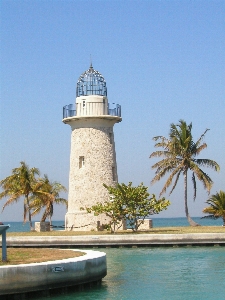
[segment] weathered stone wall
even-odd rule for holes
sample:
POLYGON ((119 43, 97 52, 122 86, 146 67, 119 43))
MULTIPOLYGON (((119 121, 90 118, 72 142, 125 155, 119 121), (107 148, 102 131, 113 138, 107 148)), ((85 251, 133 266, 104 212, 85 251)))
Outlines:
POLYGON ((35 222, 35 231, 39 232, 43 232, 50 231, 50 222, 35 222))
POLYGON ((104 118, 92 118, 88 119, 84 119, 71 123, 72 130, 71 141, 70 168, 69 187, 68 212, 66 215, 66 224, 67 230, 97 230, 97 221, 101 221, 101 224, 106 224, 109 222, 109 218, 103 215, 97 217, 92 214, 88 214, 84 211, 81 211, 80 208, 90 207, 98 202, 103 202, 110 198, 109 197, 107 189, 103 187, 103 183, 110 185, 114 185, 118 182, 117 171, 115 147, 113 131, 113 127, 115 120, 104 118))
POLYGON ((138 224, 142 223, 141 224, 138 228, 138 230, 147 230, 153 227, 153 223, 152 219, 145 219, 144 221, 140 220, 138 220, 138 224))

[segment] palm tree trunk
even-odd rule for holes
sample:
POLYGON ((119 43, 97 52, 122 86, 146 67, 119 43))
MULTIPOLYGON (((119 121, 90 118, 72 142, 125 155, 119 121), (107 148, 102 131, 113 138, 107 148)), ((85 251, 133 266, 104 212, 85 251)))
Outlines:
POLYGON ((53 229, 52 226, 52 219, 50 214, 49 218, 50 226, 50 231, 54 230, 53 229))
POLYGON ((192 220, 190 216, 188 211, 187 198, 187 169, 186 169, 183 174, 184 174, 184 192, 185 208, 185 214, 190 225, 191 226, 200 226, 199 224, 192 220))
POLYGON ((52 225, 52 221, 53 209, 53 202, 51 202, 50 209, 49 219, 50 221, 50 227, 52 225))
POLYGON ((29 198, 27 194, 26 197, 26 199, 28 211, 29 221, 30 227, 31 232, 33 229, 31 218, 31 214, 29 202, 29 198))

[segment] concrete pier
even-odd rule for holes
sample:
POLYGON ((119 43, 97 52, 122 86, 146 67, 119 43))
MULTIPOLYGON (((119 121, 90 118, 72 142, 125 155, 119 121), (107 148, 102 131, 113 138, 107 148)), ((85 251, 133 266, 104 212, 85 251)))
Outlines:
POLYGON ((0 299, 13 299, 14 295, 20 295, 38 291, 43 291, 47 292, 50 290, 57 288, 63 289, 72 286, 76 286, 94 282, 98 282, 107 275, 106 254, 102 252, 89 250, 81 251, 87 253, 83 256, 60 260, 37 263, 2 266, 0 268, 0 299))
POLYGON ((68 247, 72 248, 81 247, 86 247, 127 246, 152 246, 195 245, 212 245, 216 244, 225 245, 225 233, 194 233, 192 234, 117 234, 95 235, 69 236, 19 236, 7 237, 7 245, 13 247, 68 247))

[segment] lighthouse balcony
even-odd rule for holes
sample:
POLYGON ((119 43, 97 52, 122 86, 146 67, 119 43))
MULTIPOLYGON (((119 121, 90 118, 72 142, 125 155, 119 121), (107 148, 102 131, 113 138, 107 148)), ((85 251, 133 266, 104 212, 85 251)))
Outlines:
POLYGON ((121 117, 121 105, 113 103, 111 104, 107 104, 100 102, 88 102, 83 106, 81 106, 80 103, 75 105, 74 104, 70 104, 63 107, 63 119, 71 117, 82 116, 98 116, 107 115, 121 117))

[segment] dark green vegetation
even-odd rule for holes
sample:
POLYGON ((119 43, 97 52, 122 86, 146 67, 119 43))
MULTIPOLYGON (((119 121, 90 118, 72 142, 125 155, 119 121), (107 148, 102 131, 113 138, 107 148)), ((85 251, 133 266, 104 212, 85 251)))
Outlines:
POLYGON ((37 213, 44 207, 44 213, 42 217, 43 222, 48 216, 51 219, 53 212, 53 204, 57 203, 67 204, 67 200, 59 197, 59 191, 66 191, 65 187, 60 184, 61 183, 55 182, 51 183, 46 175, 42 178, 36 178, 37 174, 39 177, 40 173, 37 168, 29 168, 25 162, 20 162, 21 166, 12 170, 12 175, 11 175, 0 181, 0 185, 3 191, 0 194, 0 199, 6 197, 8 198, 2 209, 3 211, 5 207, 18 201, 21 197, 24 198, 24 217, 23 221, 26 222, 27 214, 28 216, 31 230, 32 228, 32 224, 31 217, 37 213))
POLYGON ((143 185, 143 183, 136 187, 133 187, 131 182, 127 185, 123 184, 117 184, 116 187, 108 186, 104 184, 104 187, 108 190, 111 200, 103 203, 98 203, 90 208, 86 208, 87 212, 90 213, 94 212, 96 216, 103 213, 111 218, 110 227, 111 231, 115 232, 116 225, 119 225, 123 220, 127 220, 133 231, 137 231, 139 226, 143 223, 144 219, 150 215, 157 214, 161 211, 166 209, 170 204, 170 202, 164 198, 157 200, 154 194, 150 197, 150 194, 147 192, 148 188, 143 185))
POLYGON ((7 251, 7 262, 2 262, 0 259, 0 266, 7 265, 9 265, 16 264, 14 265, 21 264, 36 263, 50 261, 58 260, 63 259, 77 257, 84 255, 84 253, 78 251, 66 250, 53 249, 43 248, 21 248, 17 249, 13 248, 8 248, 7 251))
POLYGON ((223 226, 225 226, 225 193, 224 191, 220 191, 220 192, 213 195, 205 202, 210 205, 203 210, 204 213, 207 213, 210 214, 202 218, 210 218, 215 219, 222 218, 223 220, 223 226))
POLYGON ((192 179, 194 191, 194 200, 196 197, 196 178, 201 182, 208 193, 210 192, 213 182, 211 178, 200 167, 209 167, 219 172, 219 166, 215 161, 208 159, 202 159, 196 158, 202 150, 206 148, 207 144, 202 142, 208 129, 207 128, 195 143, 192 134, 192 122, 188 126, 184 120, 180 120, 178 125, 171 123, 170 128, 169 138, 162 136, 157 136, 153 138, 156 142, 154 147, 159 148, 163 148, 163 150, 153 152, 150 156, 150 158, 154 158, 163 157, 163 159, 153 165, 152 168, 156 169, 155 176, 152 181, 152 184, 158 181, 168 173, 171 173, 168 178, 161 192, 160 196, 165 193, 168 187, 172 185, 171 194, 175 188, 181 174, 184 176, 184 192, 185 214, 191 226, 197 226, 198 224, 193 221, 189 215, 187 201, 187 179, 188 171, 190 170, 192 174, 192 179))

